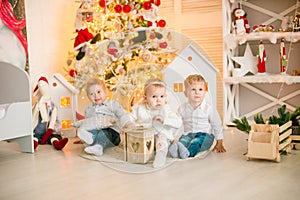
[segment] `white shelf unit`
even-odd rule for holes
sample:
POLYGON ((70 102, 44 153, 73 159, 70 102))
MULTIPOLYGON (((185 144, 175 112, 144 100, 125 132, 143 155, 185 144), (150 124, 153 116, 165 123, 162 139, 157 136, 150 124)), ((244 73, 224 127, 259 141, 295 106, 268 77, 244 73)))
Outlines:
POLYGON ((284 38, 286 42, 298 42, 300 39, 300 32, 251 32, 251 33, 243 35, 239 35, 231 34, 226 35, 225 40, 228 41, 232 41, 235 46, 244 44, 245 43, 249 41, 269 40, 272 44, 276 44, 279 39, 284 38))
POLYGON ((275 110, 274 108, 285 104, 289 110, 293 110, 300 105, 300 76, 290 76, 292 70, 300 69, 300 60, 299 56, 300 48, 300 32, 277 32, 278 29, 284 16, 291 16, 295 14, 295 11, 299 9, 300 2, 295 0, 291 1, 267 0, 223 0, 224 36, 224 60, 223 71, 224 93, 224 125, 230 124, 234 118, 240 118, 245 115, 249 121, 257 113, 269 114, 275 110), (243 56, 247 45, 250 45, 253 56, 256 56, 256 48, 261 40, 264 42, 267 53, 267 73, 263 75, 256 74, 239 77, 233 76, 233 69, 240 67, 238 63, 234 62, 233 58, 243 56), (246 11, 251 30, 250 34, 239 35, 235 35, 233 31, 232 20, 232 11, 238 7, 246 11), (279 42, 282 37, 286 40, 286 47, 289 52, 288 56, 288 69, 287 74, 281 75, 279 71, 279 42), (252 26, 263 24, 267 26, 271 25, 275 27, 275 32, 252 32, 252 26))
POLYGON ((290 91, 282 97, 272 96, 267 92, 259 88, 253 86, 252 84, 285 84, 289 85, 294 84, 300 84, 300 76, 278 75, 274 75, 268 74, 270 75, 257 76, 235 77, 229 77, 224 79, 225 87, 227 98, 228 103, 226 112, 228 117, 233 116, 239 117, 239 109, 242 104, 243 103, 239 101, 239 97, 240 85, 247 89, 270 101, 263 104, 265 105, 260 106, 256 108, 243 114, 245 117, 249 118, 257 113, 259 113, 271 108, 277 105, 281 105, 285 104, 289 110, 294 110, 295 106, 289 103, 288 101, 300 95, 300 90, 290 91))

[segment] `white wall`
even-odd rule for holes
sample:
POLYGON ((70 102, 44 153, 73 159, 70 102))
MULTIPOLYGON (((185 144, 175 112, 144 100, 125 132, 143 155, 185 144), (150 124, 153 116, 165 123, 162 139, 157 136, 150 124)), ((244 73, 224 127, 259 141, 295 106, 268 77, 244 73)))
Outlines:
POLYGON ((68 51, 73 51, 73 41, 75 29, 74 24, 76 10, 80 5, 73 0, 72 0, 25 0, 27 38, 28 39, 29 61, 30 75, 33 88, 40 76, 44 76, 49 77, 53 74, 58 72, 64 75, 66 73, 62 67, 66 66, 66 62, 68 55, 68 51))

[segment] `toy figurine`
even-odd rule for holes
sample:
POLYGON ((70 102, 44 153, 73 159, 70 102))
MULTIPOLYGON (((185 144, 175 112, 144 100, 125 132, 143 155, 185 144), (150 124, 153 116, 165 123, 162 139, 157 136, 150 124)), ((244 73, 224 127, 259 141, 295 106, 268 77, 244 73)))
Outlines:
POLYGON ((300 12, 297 12, 293 20, 293 32, 299 32, 300 30, 300 12))
POLYGON ((266 63, 266 54, 263 42, 261 40, 258 48, 257 56, 258 60, 258 73, 261 74, 266 72, 265 61, 266 63))
POLYGON ((235 8, 233 12, 234 18, 234 25, 235 33, 238 35, 242 35, 250 32, 250 27, 247 20, 245 11, 240 8, 235 8))
POLYGON ((287 62, 286 51, 284 41, 285 41, 283 37, 281 40, 280 47, 280 72, 281 74, 285 74, 287 69, 286 68, 287 62))
POLYGON ((47 78, 43 77, 39 77, 38 83, 34 90, 34 95, 36 96, 37 100, 33 108, 32 114, 33 118, 34 145, 35 150, 39 144, 52 144, 56 150, 61 150, 67 143, 69 138, 62 138, 60 131, 60 124, 58 120, 57 112, 57 108, 51 99, 49 86, 47 78))
POLYGON ((75 38, 74 45, 74 49, 75 51, 79 51, 76 57, 76 60, 80 60, 85 56, 85 52, 87 47, 87 43, 89 43, 94 37, 95 36, 91 33, 90 32, 86 25, 85 21, 89 22, 93 20, 93 18, 91 6, 88 2, 85 2, 81 4, 76 13, 76 17, 75 24, 77 34, 75 38))

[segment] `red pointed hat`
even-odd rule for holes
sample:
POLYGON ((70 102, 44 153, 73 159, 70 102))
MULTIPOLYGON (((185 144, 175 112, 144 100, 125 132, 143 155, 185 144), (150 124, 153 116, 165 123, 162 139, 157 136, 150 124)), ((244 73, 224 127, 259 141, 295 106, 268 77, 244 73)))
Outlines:
MULTIPOLYGON (((48 85, 49 83, 46 77, 42 76, 41 76, 38 81, 38 83, 41 81, 45 81, 48 85)), ((33 92, 35 93, 38 89, 38 84, 37 84, 33 92)))

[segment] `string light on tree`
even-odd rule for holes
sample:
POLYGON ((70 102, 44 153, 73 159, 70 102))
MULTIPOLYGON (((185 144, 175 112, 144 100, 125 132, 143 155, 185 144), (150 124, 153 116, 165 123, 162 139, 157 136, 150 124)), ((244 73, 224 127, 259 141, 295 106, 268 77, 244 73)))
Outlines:
POLYGON ((166 21, 158 16, 158 8, 161 4, 161 0, 81 0, 76 15, 75 23, 76 33, 74 44, 74 53, 70 51, 66 69, 67 73, 66 77, 77 88, 81 91, 83 89, 86 79, 96 76, 103 79, 106 83, 109 89, 129 97, 133 94, 133 91, 141 87, 148 78, 162 76, 162 70, 175 56, 175 49, 172 45, 173 41, 171 32, 166 29, 166 21))

